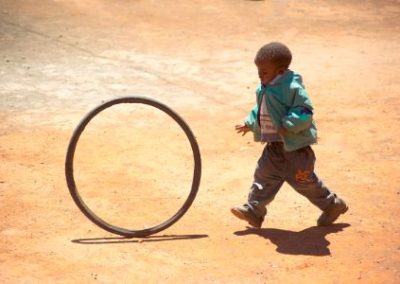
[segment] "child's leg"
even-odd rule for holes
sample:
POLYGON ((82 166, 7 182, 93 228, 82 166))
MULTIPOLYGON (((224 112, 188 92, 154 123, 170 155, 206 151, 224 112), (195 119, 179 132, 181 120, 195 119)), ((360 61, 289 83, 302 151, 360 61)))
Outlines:
POLYGON ((283 143, 268 143, 258 161, 254 176, 254 180, 249 193, 247 206, 249 206, 256 216, 263 219, 266 214, 266 205, 272 201, 284 182, 285 160, 283 154, 283 143))
POLYGON ((286 180, 295 190, 310 200, 311 202, 322 210, 324 210, 334 201, 336 194, 329 190, 317 176, 314 171, 315 155, 311 147, 310 146, 291 152, 287 152, 286 156, 288 160, 288 166, 286 180))

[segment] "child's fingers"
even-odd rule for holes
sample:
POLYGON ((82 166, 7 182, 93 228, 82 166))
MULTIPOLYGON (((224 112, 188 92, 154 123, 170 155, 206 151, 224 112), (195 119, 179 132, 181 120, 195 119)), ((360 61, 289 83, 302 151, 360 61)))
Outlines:
POLYGON ((241 132, 243 137, 249 130, 249 128, 245 125, 237 125, 236 124, 235 129, 239 135, 241 132))

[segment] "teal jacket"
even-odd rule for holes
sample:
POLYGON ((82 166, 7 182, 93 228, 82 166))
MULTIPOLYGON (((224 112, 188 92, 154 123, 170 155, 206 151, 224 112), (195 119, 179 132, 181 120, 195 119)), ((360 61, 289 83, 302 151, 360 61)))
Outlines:
POLYGON ((245 123, 252 131, 254 135, 254 140, 258 142, 261 140, 261 131, 259 123, 259 111, 263 96, 265 96, 265 102, 273 124, 278 129, 283 127, 288 130, 288 133, 282 137, 286 151, 293 151, 317 142, 317 130, 313 118, 313 106, 303 85, 301 76, 291 70, 287 70, 283 75, 266 86, 261 84, 257 87, 256 94, 256 105, 245 119, 245 123))

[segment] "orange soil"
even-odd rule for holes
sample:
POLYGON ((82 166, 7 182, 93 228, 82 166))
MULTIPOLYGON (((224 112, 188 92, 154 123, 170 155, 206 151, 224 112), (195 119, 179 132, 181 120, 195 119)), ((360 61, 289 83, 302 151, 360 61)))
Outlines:
MULTIPOLYGON (((399 1, 243 1, 239 0, 115 1, 94 0, 22 1, 2 0, 0 6, 0 153, 1 157, 0 170, 0 282, 5 283, 112 283, 355 283, 400 283, 400 239, 398 215, 400 194, 399 93, 398 72, 400 65, 399 1), (126 239, 110 234, 95 226, 81 214, 69 195, 64 176, 64 157, 72 131, 84 114, 105 100, 127 95, 143 95, 162 101, 184 117, 197 137, 202 152, 203 174, 198 196, 185 216, 165 231, 144 239, 126 239), (254 88, 258 81, 252 61, 256 50, 263 44, 274 39, 287 43, 294 54, 293 69, 301 73, 316 108, 315 116, 321 139, 314 149, 318 158, 317 171, 328 185, 348 201, 351 210, 330 227, 318 228, 314 223, 321 212, 285 184, 269 209, 268 217, 261 230, 251 229, 230 214, 229 208, 245 201, 256 161, 263 147, 253 142, 250 134, 242 138, 234 132, 234 125, 241 122, 254 103, 254 88)), ((156 113, 146 112, 139 116, 132 116, 133 107, 103 116, 105 120, 86 133, 89 140, 79 148, 79 177, 85 196, 107 219, 123 224, 157 222, 172 212, 189 188, 192 163, 186 141, 177 128, 156 113)))

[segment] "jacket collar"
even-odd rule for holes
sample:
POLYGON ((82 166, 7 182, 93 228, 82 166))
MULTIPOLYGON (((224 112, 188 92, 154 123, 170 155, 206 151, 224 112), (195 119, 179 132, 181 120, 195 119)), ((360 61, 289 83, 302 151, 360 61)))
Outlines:
POLYGON ((277 75, 271 82, 266 85, 260 84, 261 89, 264 89, 270 86, 277 86, 283 83, 287 83, 296 82, 300 84, 302 84, 302 80, 301 76, 297 73, 296 73, 289 69, 286 70, 286 71, 281 74, 277 75))
POLYGON ((271 85, 276 85, 280 83, 288 77, 288 75, 292 74, 294 72, 289 69, 285 70, 282 74, 279 74, 266 86, 271 85))

